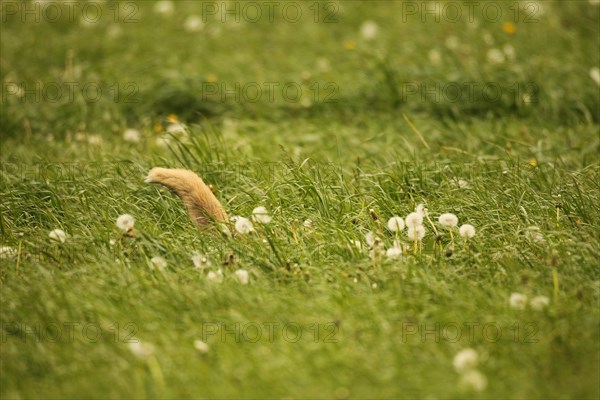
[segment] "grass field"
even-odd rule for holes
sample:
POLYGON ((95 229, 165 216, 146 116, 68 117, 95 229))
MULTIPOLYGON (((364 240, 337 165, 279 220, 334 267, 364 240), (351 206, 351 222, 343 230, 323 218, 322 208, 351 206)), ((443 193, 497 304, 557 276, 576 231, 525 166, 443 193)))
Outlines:
POLYGON ((224 2, 2 1, 0 74, 2 79, 1 136, 0 268, 1 296, 0 394, 2 398, 596 398, 600 396, 599 230, 600 8, 597 1, 407 2, 224 2), (211 184, 230 215, 250 218, 255 207, 265 206, 273 219, 268 225, 254 221, 255 232, 230 237, 194 227, 176 195, 143 181, 153 166, 191 168, 211 184), (411 214, 419 204, 427 205, 431 222, 424 218, 425 236, 420 244, 386 227, 389 217, 411 214), (477 231, 469 241, 437 221, 442 213, 452 213, 477 231), (124 213, 135 217, 134 229, 125 233, 115 223, 124 213), (388 258, 396 240, 403 254, 388 258))

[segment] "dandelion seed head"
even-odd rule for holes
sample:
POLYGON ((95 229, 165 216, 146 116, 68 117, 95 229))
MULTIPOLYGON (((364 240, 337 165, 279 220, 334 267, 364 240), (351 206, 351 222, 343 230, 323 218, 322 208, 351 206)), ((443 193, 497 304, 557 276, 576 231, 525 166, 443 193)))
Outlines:
POLYGON ((195 268, 198 269, 203 269, 207 268, 211 266, 211 264, 210 260, 206 256, 202 254, 196 253, 191 258, 195 268))
POLYGON ((196 15, 190 15, 185 19, 184 24, 184 29, 189 32, 198 32, 203 30, 204 28, 204 23, 202 20, 202 18, 196 15))
POLYGON ((173 14, 174 10, 174 5, 172 1, 168 0, 161 0, 157 2, 156 2, 154 6, 154 12, 158 14, 165 15, 169 15, 173 14))
POLYGON ((509 298, 509 303, 510 307, 514 309, 521 310, 525 309, 527 302, 527 296, 523 294, 519 293, 512 293, 509 298))
POLYGON ((144 360, 151 356, 154 352, 154 346, 149 343, 144 343, 137 339, 133 337, 129 343, 128 342, 128 347, 132 354, 136 357, 140 359, 144 360))
POLYGON ((419 241, 423 239, 426 233, 426 229, 421 225, 419 225, 415 227, 409 227, 407 231, 407 237, 411 240, 417 240, 419 241))
POLYGON ((423 217, 427 217, 428 215, 428 209, 425 205, 421 203, 420 205, 419 203, 415 209, 415 212, 422 215, 423 217))
POLYGON ((219 271, 213 272, 215 271, 210 271, 207 275, 207 279, 212 282, 217 283, 222 283, 224 277, 221 269, 217 270, 219 271))
POLYGON ((440 64, 442 60, 442 56, 439 50, 435 49, 431 49, 428 53, 428 57, 430 62, 435 65, 439 65, 440 64))
POLYGON ((533 310, 538 311, 543 311, 550 303, 550 299, 546 296, 540 295, 535 297, 530 301, 530 305, 533 310))
POLYGON ((126 129, 123 134, 123 139, 128 142, 135 143, 136 143, 140 142, 141 136, 140 132, 138 130, 129 128, 131 129, 126 129))
POLYGON ((596 67, 594 67, 590 69, 589 74, 592 80, 594 80, 596 84, 600 86, 600 68, 596 67))
POLYGON ((6 259, 15 257, 17 254, 17 250, 9 246, 4 246, 0 247, 0 259, 6 259))
POLYGON ((66 240, 66 234, 63 230, 59 229, 53 229, 49 234, 50 239, 57 242, 64 243, 66 240))
POLYGON ((237 269, 239 270, 235 271, 235 274, 240 284, 245 285, 247 285, 249 282, 249 274, 247 270, 241 269, 237 269))
POLYGON ((116 221, 116 224, 118 228, 124 231, 128 231, 132 229, 134 226, 135 221, 134 217, 128 214, 123 214, 118 217, 116 221))
POLYGON ((252 217, 254 221, 263 224, 267 224, 271 222, 272 218, 269 214, 267 210, 264 206, 260 206, 255 208, 252 212, 252 217))
POLYGON ((198 339, 199 340, 194 340, 193 346, 200 354, 204 354, 208 353, 210 348, 208 344, 207 343, 203 341, 198 339))
POLYGON ((479 371, 474 369, 475 370, 470 370, 461 375, 460 382, 460 386, 465 390, 480 392, 486 389, 488 381, 485 375, 479 371))
POLYGON ((254 231, 254 227, 251 221, 245 217, 237 216, 238 217, 233 217, 235 222, 235 228, 238 233, 243 234, 247 234, 253 231, 254 231))
POLYGON ((370 248, 374 247, 375 245, 381 242, 380 238, 375 235, 371 230, 370 232, 369 232, 365 235, 365 239, 367 243, 370 248))
POLYGON ((525 232, 525 236, 530 240, 541 243, 545 242, 544 235, 540 232, 540 228, 536 226, 530 226, 526 228, 525 232))
POLYGON ((376 38, 378 34, 379 30, 379 28, 377 24, 373 21, 368 20, 370 21, 366 21, 361 25, 360 32, 362 37, 366 40, 371 40, 376 38))
POLYGON ((404 220, 400 217, 398 216, 394 216, 389 219, 387 223, 387 227, 390 231, 394 232, 398 232, 403 230, 405 226, 404 220))
POLYGON ((515 50, 513 46, 509 44, 505 44, 502 49, 504 53, 509 60, 514 60, 516 55, 515 52, 515 50))
POLYGON ((167 265, 167 264, 166 260, 162 257, 158 256, 155 256, 151 258, 151 268, 153 269, 155 268, 161 271, 165 269, 167 265))
POLYGON ((441 225, 448 227, 453 227, 457 226, 458 222, 458 219, 456 215, 451 213, 444 213, 439 216, 438 220, 441 225))
POLYGON ((386 250, 386 257, 393 260, 398 259, 402 256, 402 249, 399 247, 394 246, 386 250))
POLYGON ((504 63, 506 58, 505 55, 500 49, 493 48, 489 50, 488 51, 486 57, 488 62, 492 64, 500 64, 504 63))
POLYGON ((473 225, 469 224, 464 224, 460 226, 459 231, 460 236, 464 238, 471 238, 475 236, 475 229, 473 225))
POLYGON ((406 226, 409 228, 415 228, 422 225, 423 223, 423 216, 422 214, 417 212, 413 212, 413 213, 408 214, 405 219, 406 226))
POLYGON ((463 372, 474 368, 478 365, 479 359, 478 353, 474 349, 470 348, 467 348, 460 351, 454 356, 453 363, 454 368, 459 372, 463 372))

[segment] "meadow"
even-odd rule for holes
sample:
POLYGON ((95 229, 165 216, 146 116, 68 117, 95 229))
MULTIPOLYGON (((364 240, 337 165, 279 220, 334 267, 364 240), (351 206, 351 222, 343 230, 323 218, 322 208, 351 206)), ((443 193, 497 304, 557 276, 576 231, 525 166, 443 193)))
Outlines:
POLYGON ((0 10, 2 101, 0 112, 0 398, 599 398, 600 363, 599 261, 600 187, 600 7, 597 1, 384 1, 230 2, 226 1, 2 1, 0 10), (166 189, 143 182, 154 166, 192 169, 205 179, 231 215, 250 219, 254 231, 229 235, 193 226, 180 200, 166 189), (424 231, 422 241, 387 226, 390 218, 400 215, 407 224, 418 206, 424 231), (267 223, 252 212, 264 206, 271 217, 267 223), (474 226, 474 237, 459 229, 464 223, 474 226), (445 212, 457 216, 457 224, 444 218, 445 212), (123 227, 123 214, 136 220, 123 227))

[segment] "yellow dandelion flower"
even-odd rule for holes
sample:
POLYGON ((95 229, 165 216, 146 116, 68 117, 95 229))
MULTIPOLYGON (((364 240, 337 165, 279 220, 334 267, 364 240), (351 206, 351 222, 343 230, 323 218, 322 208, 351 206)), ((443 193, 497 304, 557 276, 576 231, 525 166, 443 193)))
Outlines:
POLYGON ((348 39, 343 41, 343 47, 348 50, 354 50, 356 47, 356 42, 350 39, 348 39))
POLYGON ((534 166, 534 168, 538 166, 538 163, 536 159, 531 159, 530 161, 529 159, 529 163, 533 168, 534 166))
POLYGON ((507 34, 507 35, 511 35, 511 36, 515 34, 517 30, 517 28, 515 24, 509 21, 503 23, 502 28, 503 32, 507 34))
POLYGON ((211 73, 206 77, 206 81, 209 83, 216 83, 218 79, 216 75, 211 73))
POLYGON ((167 120, 172 123, 176 123, 179 122, 179 119, 177 115, 175 114, 170 114, 167 116, 167 120))

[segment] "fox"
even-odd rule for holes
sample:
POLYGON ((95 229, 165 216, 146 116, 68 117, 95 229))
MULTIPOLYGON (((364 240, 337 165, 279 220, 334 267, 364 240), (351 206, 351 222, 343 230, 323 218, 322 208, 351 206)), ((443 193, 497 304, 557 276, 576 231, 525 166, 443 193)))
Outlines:
POLYGON ((147 183, 158 184, 167 187, 181 199, 187 210, 191 220, 196 225, 203 228, 209 228, 214 222, 223 223, 227 222, 228 218, 227 212, 221 203, 216 197, 212 191, 205 183, 200 176, 190 170, 155 167, 150 170, 144 181, 147 183))

